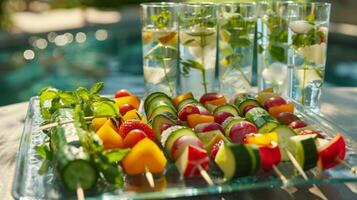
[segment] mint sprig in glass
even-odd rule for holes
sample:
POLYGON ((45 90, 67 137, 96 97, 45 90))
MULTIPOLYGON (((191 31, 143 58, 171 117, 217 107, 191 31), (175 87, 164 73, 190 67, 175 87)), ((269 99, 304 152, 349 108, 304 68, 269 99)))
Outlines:
POLYGON ((284 95, 288 95, 289 87, 288 64, 289 52, 288 29, 289 19, 296 10, 297 8, 297 4, 289 1, 278 1, 270 3, 262 2, 257 4, 257 11, 258 15, 257 22, 257 49, 258 87, 259 91, 269 88, 272 88, 274 92, 284 95))
POLYGON ((255 3, 224 3, 219 6, 218 18, 219 30, 219 38, 218 42, 219 50, 219 76, 220 92, 226 96, 230 97, 239 92, 249 92, 251 89, 254 42, 254 38, 256 19, 256 7, 255 3))
POLYGON ((217 28, 216 15, 217 9, 215 4, 211 3, 186 3, 184 4, 180 4, 178 13, 179 17, 179 29, 180 67, 180 84, 182 92, 191 92, 196 96, 200 96, 205 93, 212 91, 214 89, 216 57, 217 49, 217 28))
POLYGON ((321 95, 324 78, 326 59, 327 41, 329 21, 330 7, 330 3, 298 3, 298 13, 297 11, 296 16, 289 21, 289 32, 292 42, 293 56, 292 54, 291 87, 291 98, 301 103, 306 107, 315 111, 319 111, 319 100, 321 95))
POLYGON ((145 91, 147 94, 155 91, 161 91, 171 96, 176 95, 177 71, 178 47, 178 22, 176 13, 177 11, 177 4, 171 3, 142 3, 141 8, 142 34, 143 58, 143 67, 144 75, 145 91))

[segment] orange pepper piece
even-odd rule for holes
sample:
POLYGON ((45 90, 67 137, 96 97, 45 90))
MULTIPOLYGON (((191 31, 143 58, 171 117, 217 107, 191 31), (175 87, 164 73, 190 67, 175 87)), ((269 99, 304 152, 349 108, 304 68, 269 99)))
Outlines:
POLYGON ((214 122, 214 116, 198 114, 191 114, 187 116, 187 121, 188 125, 190 128, 194 128, 197 124, 209 122, 214 122))
POLYGON ((210 101, 206 101, 205 104, 205 105, 209 105, 208 104, 219 106, 218 105, 226 104, 227 102, 225 97, 223 96, 221 97, 210 101))
POLYGON ((122 148, 124 147, 123 138, 111 127, 110 123, 106 123, 110 121, 110 118, 96 133, 100 138, 103 142, 104 149, 115 149, 122 148))
POLYGON ((115 98, 115 101, 118 107, 118 109, 121 105, 125 104, 129 104, 131 105, 138 110, 140 106, 140 101, 139 97, 135 96, 127 96, 123 97, 115 98))
POLYGON ((100 128, 106 123, 109 118, 95 118, 92 120, 92 124, 95 129, 95 131, 99 130, 99 128, 100 128))
POLYGON ((125 121, 134 119, 136 120, 140 120, 144 122, 147 122, 144 116, 135 109, 131 110, 124 114, 126 115, 123 116, 123 120, 125 121))
POLYGON ((168 34, 157 39, 161 42, 161 43, 165 45, 166 44, 172 44, 170 43, 174 44, 175 43, 177 39, 176 32, 172 32, 168 34))
POLYGON ((272 116, 277 117, 280 113, 285 112, 293 113, 294 111, 294 107, 293 103, 288 103, 283 105, 271 107, 269 110, 269 112, 272 116))
POLYGON ((164 171, 167 161, 161 149, 157 145, 157 144, 148 138, 144 138, 137 143, 125 157, 122 162, 123 167, 125 172, 129 175, 133 175, 140 174, 145 172, 145 168, 146 166, 151 173, 161 173, 164 171))
POLYGON ((188 93, 185 93, 181 95, 176 97, 177 98, 172 99, 172 101, 176 108, 179 104, 179 103, 186 99, 188 99, 193 98, 193 94, 190 92, 186 92, 188 93))

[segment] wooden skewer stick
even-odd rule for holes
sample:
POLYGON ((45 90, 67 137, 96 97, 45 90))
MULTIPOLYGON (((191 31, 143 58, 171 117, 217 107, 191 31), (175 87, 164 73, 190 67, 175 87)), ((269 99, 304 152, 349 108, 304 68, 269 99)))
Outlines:
POLYGON ((77 200, 85 200, 84 192, 82 187, 81 187, 79 183, 76 190, 77 198, 77 200))
POLYGON ((343 160, 342 160, 338 157, 336 157, 335 160, 341 164, 348 168, 355 174, 357 174, 357 166, 352 166, 343 160))
POLYGON ((308 178, 306 174, 303 169, 302 169, 300 165, 292 154, 291 152, 286 149, 285 150, 290 160, 294 166, 302 176, 305 180, 308 180, 308 178))
MULTIPOLYGON (((39 127, 38 130, 40 131, 51 128, 57 126, 66 124, 75 122, 75 120, 73 119, 69 120, 59 122, 55 122, 47 124, 44 125, 39 127)), ((91 120, 95 118, 106 118, 111 116, 98 116, 96 117, 92 116, 88 116, 84 118, 86 119, 84 120, 91 120)))
MULTIPOLYGON (((306 174, 300 165, 292 154, 291 152, 286 149, 285 150, 290 160, 294 166, 302 176, 305 179, 303 180, 308 180, 308 178, 306 174)), ((312 188, 309 189, 310 192, 321 198, 325 200, 327 200, 327 198, 319 188, 314 184, 313 183, 312 188)))
POLYGON ((198 168, 201 175, 210 186, 214 185, 213 181, 207 172, 203 167, 202 169, 202 166, 198 164, 196 164, 197 169, 198 168))
POLYGON ((154 179, 152 174, 149 170, 147 166, 145 164, 145 176, 151 188, 154 188, 155 186, 154 179))
POLYGON ((272 165, 272 168, 273 170, 276 174, 281 180, 283 183, 283 184, 287 183, 288 180, 278 168, 276 165, 272 165))

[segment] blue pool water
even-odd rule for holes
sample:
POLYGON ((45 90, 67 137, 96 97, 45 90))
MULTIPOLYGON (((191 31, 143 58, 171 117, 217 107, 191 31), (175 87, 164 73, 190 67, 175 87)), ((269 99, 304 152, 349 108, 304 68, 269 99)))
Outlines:
MULTIPOLYGON (((103 93, 109 94, 120 88, 126 88, 135 93, 143 94, 142 59, 140 34, 140 24, 138 18, 133 20, 104 27, 89 27, 81 29, 62 32, 33 35, 17 36, 6 44, 0 45, 0 105, 4 105, 27 100, 32 96, 36 95, 41 87, 49 85, 70 90, 80 86, 89 86, 97 81, 104 81, 106 85, 103 93)), ((357 38, 331 34, 329 38, 328 58, 326 72, 326 85, 343 86, 357 86, 357 38)))

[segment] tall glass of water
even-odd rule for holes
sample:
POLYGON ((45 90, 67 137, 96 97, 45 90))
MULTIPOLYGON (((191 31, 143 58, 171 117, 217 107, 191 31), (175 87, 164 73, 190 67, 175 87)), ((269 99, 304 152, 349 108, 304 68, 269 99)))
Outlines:
POLYGON ((219 5, 218 20, 218 27, 219 38, 218 42, 219 50, 219 75, 220 93, 224 94, 225 96, 230 97, 238 92, 248 92, 251 90, 252 72, 253 60, 254 42, 254 38, 256 19, 256 7, 255 3, 223 3, 219 5))
POLYGON ((289 47, 288 34, 288 27, 289 19, 292 15, 291 13, 296 12, 297 7, 296 3, 288 1, 276 1, 278 2, 267 3, 265 2, 257 4, 258 15, 257 24, 257 51, 258 87, 259 91, 269 88, 272 88, 274 92, 287 96, 289 89, 288 62, 289 47))
POLYGON ((291 98, 301 103, 306 107, 315 111, 319 111, 319 101, 324 80, 324 76, 325 70, 328 29, 329 25, 330 5, 329 3, 298 3, 298 11, 293 18, 290 18, 289 23, 289 39, 291 37, 293 53, 290 69, 291 77, 291 98))
POLYGON ((178 43, 178 22, 176 13, 177 11, 177 4, 171 3, 143 3, 141 7, 142 35, 143 57, 143 65, 145 88, 145 92, 148 93, 155 91, 161 91, 171 96, 175 96, 176 94, 177 77, 178 43))
POLYGON ((210 3, 185 3, 180 5, 178 14, 179 16, 179 37, 180 59, 180 68, 181 72, 180 79, 180 83, 182 92, 191 92, 198 97, 205 93, 214 90, 215 82, 215 71, 217 47, 217 24, 216 19, 217 9, 216 4, 210 3))

